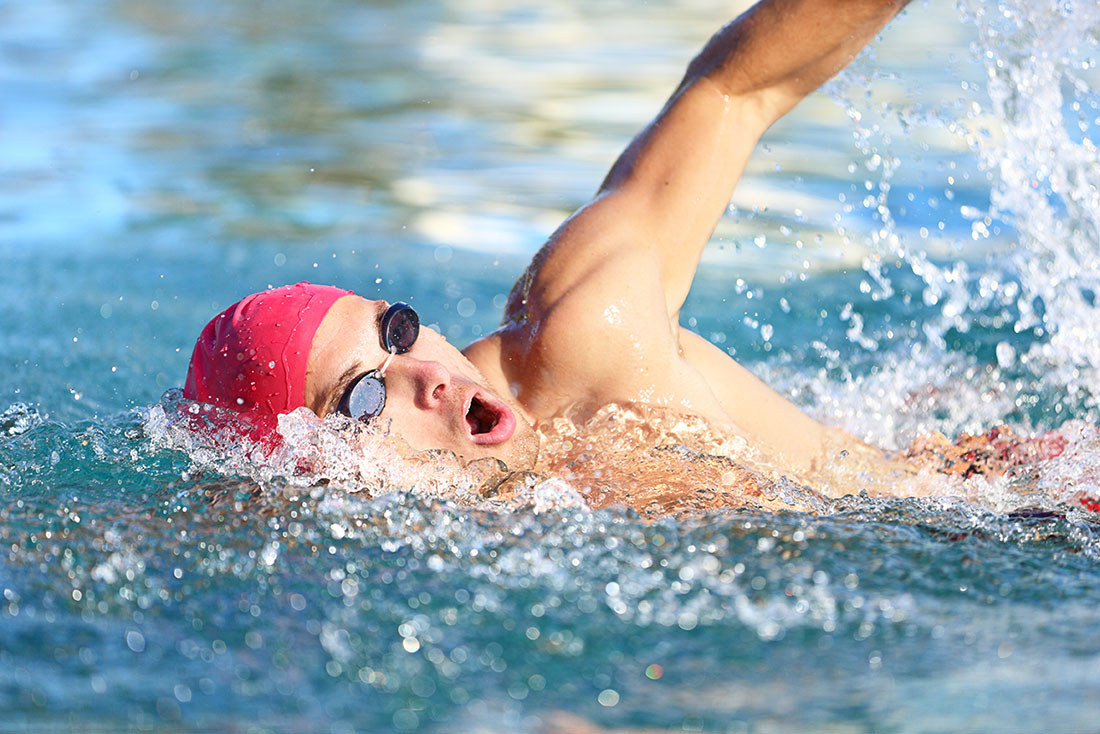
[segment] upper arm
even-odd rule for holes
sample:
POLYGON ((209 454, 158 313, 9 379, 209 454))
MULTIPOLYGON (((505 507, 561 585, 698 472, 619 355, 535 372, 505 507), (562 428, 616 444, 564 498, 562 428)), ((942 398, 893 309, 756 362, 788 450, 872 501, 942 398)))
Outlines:
POLYGON ((658 116, 639 134, 617 160, 594 199, 575 213, 554 233, 533 260, 511 295, 504 319, 541 318, 542 312, 598 272, 602 287, 626 290, 628 285, 643 282, 653 286, 644 291, 633 287, 628 295, 636 310, 659 306, 663 322, 675 323, 692 281, 701 253, 722 213, 764 127, 757 96, 732 97, 706 77, 681 87, 658 116))

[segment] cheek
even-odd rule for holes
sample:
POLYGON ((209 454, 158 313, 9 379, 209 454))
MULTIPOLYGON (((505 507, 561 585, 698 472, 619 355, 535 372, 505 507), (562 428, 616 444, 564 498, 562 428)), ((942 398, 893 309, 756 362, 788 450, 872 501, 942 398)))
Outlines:
POLYGON ((393 415, 389 417, 391 433, 397 436, 415 450, 425 450, 443 448, 451 448, 451 438, 440 418, 414 409, 392 410, 393 415))

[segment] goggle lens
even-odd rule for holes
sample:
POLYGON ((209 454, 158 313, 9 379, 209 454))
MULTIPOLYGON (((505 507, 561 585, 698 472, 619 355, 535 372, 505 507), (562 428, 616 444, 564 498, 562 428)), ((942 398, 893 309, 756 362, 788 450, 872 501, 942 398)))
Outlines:
POLYGON ((367 422, 381 414, 386 402, 386 391, 382 377, 378 370, 372 370, 361 376, 351 385, 342 398, 337 408, 339 412, 356 420, 367 422))
POLYGON ((385 351, 396 354, 401 354, 407 352, 417 340, 419 332, 419 319, 417 313, 408 304, 401 302, 396 302, 389 307, 383 316, 380 327, 382 345, 385 351))

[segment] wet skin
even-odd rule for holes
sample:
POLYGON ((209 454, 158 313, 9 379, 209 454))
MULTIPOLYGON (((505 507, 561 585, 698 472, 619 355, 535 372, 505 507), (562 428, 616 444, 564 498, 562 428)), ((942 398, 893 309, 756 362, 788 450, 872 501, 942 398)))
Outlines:
MULTIPOLYGON (((883 456, 854 437, 816 422, 733 360, 726 352, 680 326, 680 315, 702 254, 761 135, 800 100, 846 65, 907 0, 764 0, 718 31, 691 63, 668 103, 617 159, 596 195, 553 233, 511 291, 500 328, 460 352, 428 328, 408 353, 394 357, 386 375, 389 400, 381 416, 414 449, 445 448, 468 460, 495 455, 516 469, 531 465, 538 450, 532 426, 576 409, 581 418, 608 404, 638 403, 666 407, 696 415, 746 440, 797 473, 828 465, 841 450, 883 456)), ((339 300, 323 321, 312 346, 306 380, 306 405, 320 416, 330 413, 351 380, 387 361, 377 331, 386 303, 348 296, 339 300)))
MULTIPOLYGON (((463 354, 432 329, 422 326, 417 340, 408 352, 393 356, 385 372, 386 404, 377 421, 389 421, 390 430, 414 450, 445 449, 468 461, 490 456, 502 459, 513 470, 533 467, 537 454, 538 440, 529 417, 510 396, 502 395, 463 354)), ((336 301, 316 332, 309 356, 305 386, 306 406, 321 418, 333 412, 350 383, 365 372, 383 367, 387 357, 379 339, 380 318, 390 304, 350 295, 336 301)))

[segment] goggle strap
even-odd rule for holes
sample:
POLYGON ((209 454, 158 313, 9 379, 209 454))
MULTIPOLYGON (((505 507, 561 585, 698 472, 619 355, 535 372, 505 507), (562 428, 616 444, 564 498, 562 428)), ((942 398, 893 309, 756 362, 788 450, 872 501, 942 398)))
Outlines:
POLYGON ((396 355, 396 350, 391 348, 391 350, 388 355, 383 365, 378 371, 380 377, 384 376, 391 362, 396 355))

